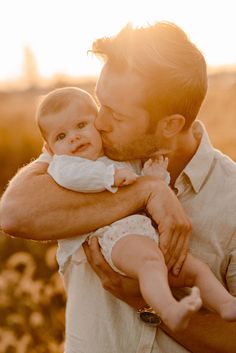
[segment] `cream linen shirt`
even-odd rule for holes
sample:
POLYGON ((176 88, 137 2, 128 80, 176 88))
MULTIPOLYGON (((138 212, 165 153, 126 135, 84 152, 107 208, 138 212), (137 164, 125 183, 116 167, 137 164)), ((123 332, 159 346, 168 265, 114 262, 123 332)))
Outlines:
MULTIPOLYGON (((232 294, 236 296, 236 164, 230 159, 219 151, 213 148, 203 126, 200 122, 195 122, 194 127, 194 132, 201 141, 197 152, 176 181, 175 188, 177 195, 192 223, 191 252, 210 266, 215 275, 228 290, 232 294)), ((134 309, 114 297, 102 288, 100 281, 87 262, 83 250, 79 249, 74 255, 65 275, 65 285, 67 292, 66 325, 66 336, 65 353, 184 353, 189 352, 173 340, 160 329, 156 329, 145 324, 139 319, 134 309)))

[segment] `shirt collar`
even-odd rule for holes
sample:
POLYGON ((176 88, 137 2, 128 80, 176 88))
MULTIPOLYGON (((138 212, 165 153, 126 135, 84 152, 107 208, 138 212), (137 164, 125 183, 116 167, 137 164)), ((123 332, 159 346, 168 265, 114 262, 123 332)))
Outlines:
POLYGON ((198 149, 193 157, 184 169, 183 172, 189 179, 195 192, 198 193, 200 189, 207 177, 209 173, 214 157, 214 149, 211 143, 208 135, 204 126, 202 122, 196 120, 193 126, 193 132, 195 136, 199 138, 199 134, 201 139, 198 149))

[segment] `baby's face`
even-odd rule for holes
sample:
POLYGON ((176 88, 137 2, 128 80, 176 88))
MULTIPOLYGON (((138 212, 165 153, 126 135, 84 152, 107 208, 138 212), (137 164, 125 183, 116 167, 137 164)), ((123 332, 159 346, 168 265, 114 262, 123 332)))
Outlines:
POLYGON ((97 111, 94 106, 87 105, 89 104, 84 102, 73 100, 66 108, 60 112, 47 115, 48 116, 43 117, 41 125, 46 132, 47 142, 51 150, 55 154, 59 155, 66 154, 64 155, 79 156, 91 160, 95 160, 103 154, 101 137, 94 125, 94 121, 96 117, 97 111))

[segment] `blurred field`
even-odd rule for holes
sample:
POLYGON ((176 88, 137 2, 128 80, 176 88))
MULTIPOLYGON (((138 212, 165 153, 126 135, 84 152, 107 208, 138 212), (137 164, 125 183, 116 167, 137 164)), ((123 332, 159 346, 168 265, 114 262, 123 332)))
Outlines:
MULTIPOLYGON (((41 243, 17 239, 5 235, 0 232, 0 353, 63 353, 65 296, 61 280, 57 272, 57 265, 55 259, 56 243, 41 243)), ((65 83, 43 89, 32 89, 20 92, 0 92, 0 195, 2 194, 8 182, 18 169, 38 156, 42 146, 41 138, 36 126, 34 118, 35 112, 40 96, 57 87, 65 85, 71 85, 71 83, 65 83)), ((92 93, 95 85, 95 80, 76 82, 78 86, 92 93)))
MULTIPOLYGON (((55 260, 56 243, 38 243, 31 241, 17 240, 0 233, 0 291, 1 295, 0 306, 0 353, 63 353, 64 327, 64 315, 65 297, 60 279, 57 273, 57 266, 55 260)), ((44 89, 33 89, 20 92, 0 93, 0 193, 1 195, 8 181, 20 167, 28 163, 39 154, 42 142, 34 120, 35 109, 40 96, 55 87, 48 87, 44 89)), ((209 92, 198 117, 205 123, 214 145, 236 161, 236 72, 226 72, 209 75, 209 92)), ((78 81, 76 85, 93 93, 95 81, 78 81)))

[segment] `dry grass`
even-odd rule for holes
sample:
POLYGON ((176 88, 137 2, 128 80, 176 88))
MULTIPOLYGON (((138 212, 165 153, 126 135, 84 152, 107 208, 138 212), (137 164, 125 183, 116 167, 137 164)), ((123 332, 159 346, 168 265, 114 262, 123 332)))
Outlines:
MULTIPOLYGON (((56 245, 52 243, 43 244, 29 241, 14 239, 2 234, 0 238, 0 290, 1 294, 0 307, 0 352, 5 353, 41 353, 63 353, 64 325, 64 315, 65 297, 61 282, 57 272, 57 266, 55 262, 55 251, 56 245)), ((49 91, 51 87, 45 91, 31 90, 24 92, 0 93, 0 193, 2 193, 8 181, 22 165, 27 163, 39 154, 42 142, 34 120, 35 109, 40 95, 49 91)), ((236 160, 236 73, 231 73, 210 76, 209 92, 200 113, 199 117, 206 125, 213 143, 218 148, 236 160)), ((78 82, 78 86, 92 92, 94 88, 95 82, 78 82)))
MULTIPOLYGON (((38 243, 31 241, 15 239, 5 235, 0 232, 0 291, 1 295, 0 306, 0 353, 63 353, 65 294, 57 270, 55 259, 56 243, 38 243)), ((34 119, 36 109, 40 96, 46 93, 55 87, 49 87, 44 90, 31 90, 22 92, 0 93, 0 196, 11 178, 18 169, 38 156, 42 146, 42 141, 34 119)), ((89 81, 82 83, 78 82, 78 86, 92 93, 95 83, 89 81)))
POLYGON ((62 282, 57 273, 57 265, 55 261, 56 244, 46 245, 33 243, 19 242, 1 237, 1 253, 5 254, 1 257, 0 278, 0 290, 1 294, 0 309, 0 352, 5 353, 9 353, 13 352, 20 353, 43 353, 47 352, 54 353, 63 353, 64 329, 64 318, 65 296, 62 286, 62 282))
POLYGON ((210 77, 209 80, 209 87, 207 96, 199 115, 199 119, 203 121, 205 124, 209 133, 211 140, 214 146, 230 156, 230 157, 236 161, 236 72, 234 73, 220 73, 210 77))

